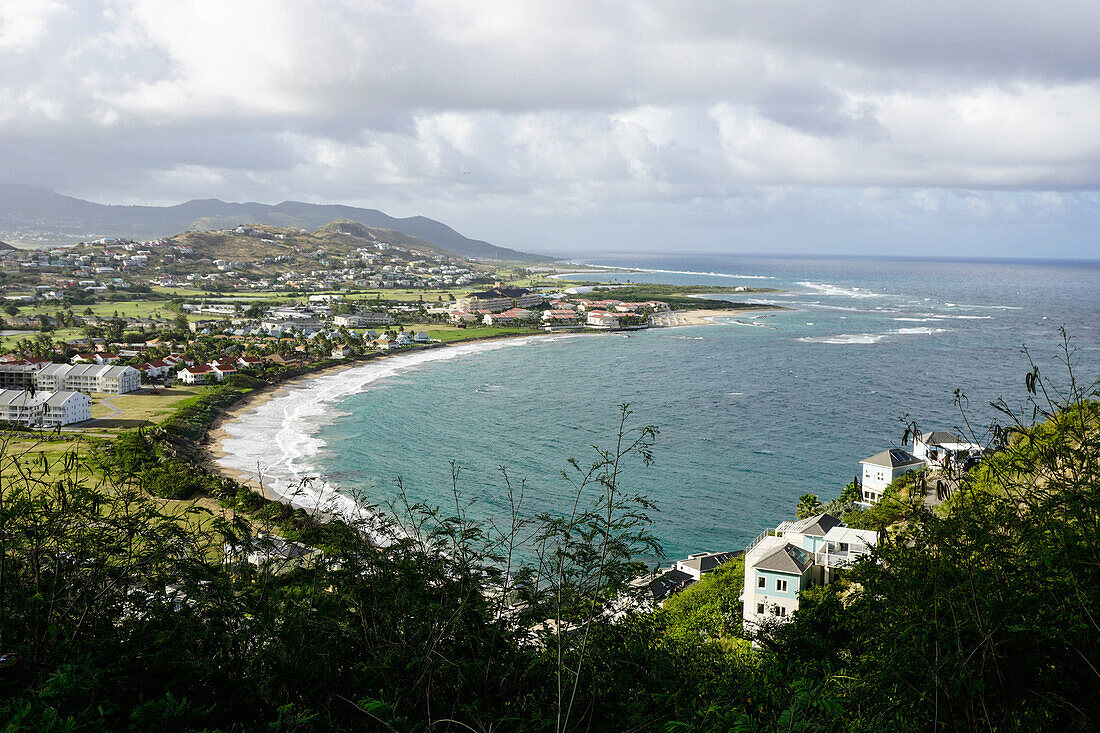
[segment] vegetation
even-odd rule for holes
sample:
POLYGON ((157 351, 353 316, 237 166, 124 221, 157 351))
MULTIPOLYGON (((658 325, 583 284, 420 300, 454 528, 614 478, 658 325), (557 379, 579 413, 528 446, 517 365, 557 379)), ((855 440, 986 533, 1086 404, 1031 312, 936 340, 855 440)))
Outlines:
POLYGON ((749 310, 756 308, 774 308, 774 306, 766 306, 742 302, 735 302, 722 298, 708 298, 700 296, 734 294, 743 296, 755 293, 776 292, 774 288, 756 288, 686 285, 644 284, 611 285, 596 283, 589 283, 596 286, 592 294, 596 297, 611 297, 628 302, 638 302, 652 300, 657 300, 667 303, 674 310, 727 309, 749 310))
POLYGON ((190 400, 156 430, 129 433, 112 444, 89 444, 4 471, 0 485, 0 718, 6 730, 462 730, 861 731, 945 729, 1096 729, 1100 680, 1100 390, 1078 383, 1072 369, 1064 392, 1032 371, 1025 415, 1008 409, 992 433, 997 452, 964 478, 941 512, 928 512, 918 500, 919 477, 897 491, 868 522, 888 523, 879 547, 836 584, 806 592, 792 620, 761 632, 752 649, 739 628, 742 564, 730 563, 653 613, 605 614, 622 599, 637 556, 660 553, 647 521, 654 507, 622 480, 628 461, 649 462, 656 429, 632 424, 624 407, 613 448, 568 463, 565 474, 576 500, 561 513, 526 519, 523 484, 507 479, 511 522, 479 525, 466 517, 457 467, 452 510, 407 504, 321 525, 302 511, 270 503, 225 478, 206 475, 187 457, 213 415, 255 386, 236 380, 190 400), (252 566, 223 548, 264 548, 259 530, 277 531, 321 550, 294 564, 252 566), (189 493, 221 503, 170 511, 163 496, 189 493), (532 561, 519 563, 520 547, 534 547, 532 561))

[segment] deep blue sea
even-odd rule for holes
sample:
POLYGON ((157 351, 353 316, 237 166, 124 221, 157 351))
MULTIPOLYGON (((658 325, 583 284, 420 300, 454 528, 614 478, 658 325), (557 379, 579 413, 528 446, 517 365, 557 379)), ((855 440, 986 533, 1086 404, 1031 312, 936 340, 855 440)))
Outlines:
MULTIPOLYGON (((979 433, 995 415, 988 402, 1002 397, 1021 405, 1028 365, 1020 350, 1026 345, 1044 373, 1063 383, 1065 372, 1056 362, 1062 324, 1072 336, 1080 375, 1087 381, 1100 376, 1100 263, 982 262, 868 259, 809 259, 726 256, 615 256, 589 258, 587 263, 652 270, 644 273, 607 273, 600 280, 778 288, 781 292, 748 298, 786 306, 792 310, 721 319, 713 325, 533 341, 467 353, 373 376, 368 382, 329 390, 324 409, 283 409, 280 420, 302 419, 293 431, 283 424, 283 453, 293 453, 294 472, 313 471, 342 488, 381 503, 394 495, 399 476, 413 499, 452 506, 450 461, 461 465, 460 488, 475 518, 503 517, 508 506, 498 467, 505 466, 513 480, 527 479, 524 514, 564 508, 570 493, 560 474, 570 457, 589 462, 593 445, 612 447, 620 403, 630 403, 633 424, 654 424, 660 429, 652 467, 633 466, 627 474, 629 488, 657 501, 654 530, 671 558, 696 551, 739 549, 763 529, 792 516, 798 497, 808 492, 832 499, 859 470, 859 460, 900 443, 905 415, 925 429, 964 429, 954 391, 966 393, 970 423, 979 433)), ((269 429, 278 432, 277 418, 268 415, 269 429)))

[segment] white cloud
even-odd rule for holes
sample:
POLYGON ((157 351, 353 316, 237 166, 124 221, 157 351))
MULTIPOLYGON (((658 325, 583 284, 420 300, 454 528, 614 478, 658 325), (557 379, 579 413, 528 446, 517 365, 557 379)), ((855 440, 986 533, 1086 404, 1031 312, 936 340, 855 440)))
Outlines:
POLYGON ((101 198, 108 179, 112 195, 173 198, 200 196, 386 201, 412 212, 492 212, 495 205, 581 217, 604 211, 640 216, 708 211, 760 216, 839 205, 854 217, 902 211, 911 216, 1051 214, 1096 205, 1090 196, 1045 197, 1043 192, 1094 192, 1100 185, 1100 6, 1090 2, 1012 3, 1012 13, 977 2, 756 2, 647 0, 605 3, 553 0, 457 3, 447 0, 297 2, 293 0, 108 0, 61 3, 9 0, 0 6, 0 152, 11 176, 101 198), (1022 190, 1014 211, 995 192, 1022 190), (830 190, 856 190, 838 198, 830 190))

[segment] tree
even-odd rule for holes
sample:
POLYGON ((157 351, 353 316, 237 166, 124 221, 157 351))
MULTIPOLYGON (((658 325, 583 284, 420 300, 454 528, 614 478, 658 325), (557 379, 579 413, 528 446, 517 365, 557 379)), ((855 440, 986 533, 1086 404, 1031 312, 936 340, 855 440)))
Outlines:
POLYGON ((816 495, 807 493, 800 497, 796 510, 796 516, 801 519, 812 516, 818 512, 821 506, 821 503, 816 495))

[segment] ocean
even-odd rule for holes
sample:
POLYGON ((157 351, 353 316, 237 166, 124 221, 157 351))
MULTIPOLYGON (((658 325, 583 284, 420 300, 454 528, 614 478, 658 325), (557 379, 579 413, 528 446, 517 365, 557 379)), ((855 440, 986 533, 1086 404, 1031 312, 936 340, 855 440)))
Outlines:
POLYGON ((452 507, 451 461, 460 466, 459 487, 470 517, 503 520, 509 507, 500 468, 516 483, 525 480, 524 515, 565 509, 571 493, 561 474, 571 457, 588 464, 595 446, 613 447, 620 404, 630 404, 632 424, 659 427, 652 467, 630 466, 625 486, 657 502, 653 530, 672 559, 695 551, 739 549, 765 528, 791 517, 800 494, 834 498, 860 469, 859 460, 901 443, 905 422, 914 421, 923 429, 968 430, 966 420, 979 438, 996 413, 989 403, 1001 398, 1021 406, 1028 364, 1021 351, 1026 345, 1043 373, 1064 384, 1066 370, 1056 362, 1063 324, 1073 339, 1077 368, 1086 383, 1100 375, 1100 262, 978 262, 892 259, 786 258, 703 255, 611 255, 584 259, 587 264, 642 268, 647 272, 586 274, 575 279, 778 288, 782 293, 723 297, 782 305, 791 310, 719 318, 711 325, 618 334, 540 337, 455 347, 388 360, 320 378, 263 405, 230 425, 224 464, 263 476, 278 489, 309 475, 338 498, 353 494, 380 505, 396 496, 399 476, 411 500, 452 507), (956 404, 956 389, 965 395, 966 417, 956 404))

